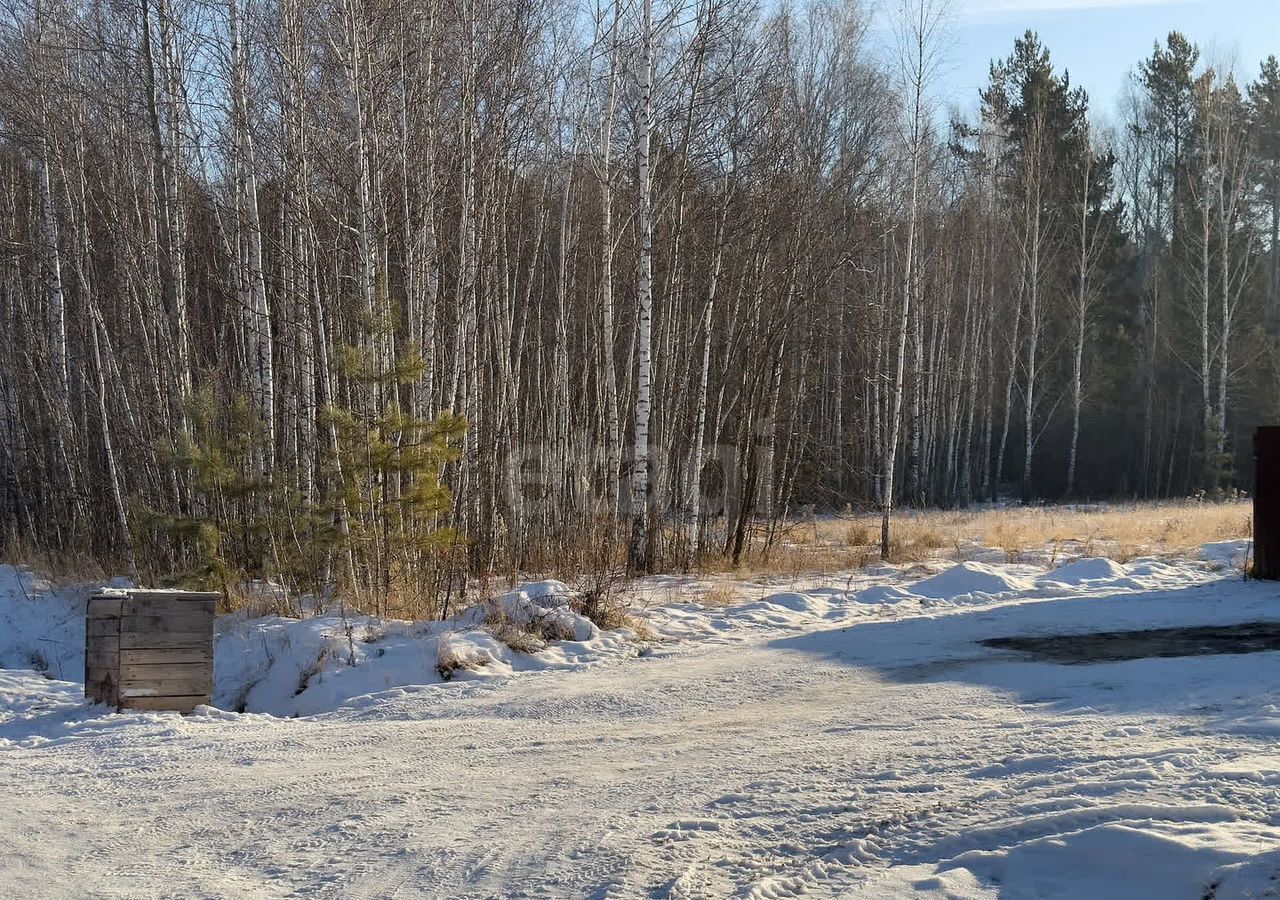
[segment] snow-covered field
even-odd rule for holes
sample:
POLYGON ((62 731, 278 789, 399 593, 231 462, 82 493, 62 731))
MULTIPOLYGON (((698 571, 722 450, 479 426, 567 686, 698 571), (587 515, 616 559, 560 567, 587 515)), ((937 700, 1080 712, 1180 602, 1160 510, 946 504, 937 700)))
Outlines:
POLYGON ((415 625, 338 619, 222 621, 216 649, 218 706, 187 716, 110 712, 81 700, 79 593, 0 568, 0 685, 0 897, 650 897, 787 896, 1222 900, 1280 894, 1280 651, 1063 665, 977 644, 985 638, 1280 620, 1280 585, 1241 581, 1238 544, 1210 546, 1199 560, 1081 560, 1062 566, 970 562, 937 572, 892 569, 759 583, 655 577, 633 595, 656 640, 625 631, 602 633, 557 605, 561 587, 545 582, 495 600, 508 617, 552 616, 562 637, 539 652, 516 653, 481 629, 477 611, 445 624, 415 625), (731 604, 712 608, 692 602, 714 589, 731 604), (443 658, 464 663, 446 683, 437 667, 443 658))

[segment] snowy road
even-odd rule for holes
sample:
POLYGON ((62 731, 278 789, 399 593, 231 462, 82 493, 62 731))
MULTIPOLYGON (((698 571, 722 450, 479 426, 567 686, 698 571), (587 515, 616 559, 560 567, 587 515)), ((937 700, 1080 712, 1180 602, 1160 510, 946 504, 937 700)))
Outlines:
POLYGON ((1040 663, 973 643, 990 636, 1280 618, 1276 587, 1200 578, 1174 589, 1112 597, 1105 589, 1059 599, 1028 596, 831 627, 832 615, 785 627, 756 627, 578 671, 546 671, 493 681, 402 688, 330 714, 297 720, 211 711, 200 716, 108 715, 79 703, 77 686, 0 669, 0 894, 6 897, 612 897, 843 896, 1216 898, 1266 896, 1280 870, 1280 652, 1086 665, 1040 663))

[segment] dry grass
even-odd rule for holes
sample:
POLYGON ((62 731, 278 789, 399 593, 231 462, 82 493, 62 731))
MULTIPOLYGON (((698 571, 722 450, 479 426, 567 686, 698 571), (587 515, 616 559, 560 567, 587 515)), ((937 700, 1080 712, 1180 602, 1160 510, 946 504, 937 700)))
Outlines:
POLYGON ((711 607, 727 607, 736 604, 740 599, 737 592, 728 584, 715 584, 699 597, 698 601, 701 605, 711 607))
POLYGON ((91 582, 105 581, 110 576, 91 556, 80 554, 57 554, 41 550, 26 542, 11 538, 2 542, 3 549, 0 553, 0 564, 9 565, 35 573, 55 587, 72 587, 91 582))
POLYGON ((1073 545, 1082 552, 1115 555, 1169 554, 1190 551, 1207 542, 1248 536, 1251 531, 1251 505, 1244 503, 1202 503, 1185 502, 1096 507, 1051 507, 984 511, 968 515, 940 513, 933 527, 951 534, 959 547, 967 540, 1015 554, 1033 549, 1073 545))
POLYGON ((436 668, 443 680, 450 681, 457 670, 468 670, 475 671, 488 665, 489 661, 488 657, 475 655, 454 644, 447 634, 438 641, 436 668))
MULTIPOLYGON (((1208 542, 1250 536, 1252 505, 1247 502, 1183 502, 997 508, 957 511, 904 511, 894 517, 890 562, 905 564, 967 558, 997 550, 1006 561, 1047 560, 1079 556, 1106 556, 1121 562, 1140 556, 1185 554, 1208 542)), ((795 577, 854 571, 879 560, 880 516, 868 514, 799 519, 785 525, 766 552, 760 532, 736 567, 726 556, 704 555, 695 568, 701 574, 732 572, 740 578, 795 577)), ((574 608, 605 630, 629 626, 646 639, 651 635, 643 621, 631 615, 616 535, 600 531, 597 547, 588 540, 576 542, 575 569, 548 568, 544 574, 565 577, 578 589, 574 608)), ((92 560, 55 558, 9 541, 2 560, 53 576, 54 584, 84 583, 105 577, 92 560)), ((247 608, 251 615, 298 614, 288 594, 240 584, 229 589, 226 608, 247 608)), ((413 590, 391 591, 393 598, 381 602, 384 616, 418 620, 440 618, 439 597, 426 598, 424 579, 416 580, 413 590)), ((526 653, 559 636, 492 620, 486 624, 503 642, 526 653)), ((450 610, 490 595, 490 585, 480 579, 466 595, 453 591, 450 610)), ((729 587, 715 589, 701 601, 709 605, 732 605, 740 600, 729 587)), ((534 577, 535 568, 512 581, 534 577)))
POLYGON ((621 628, 630 628, 641 642, 653 642, 658 638, 647 622, 633 614, 629 603, 620 591, 610 591, 606 593, 585 592, 573 601, 570 608, 587 618, 603 631, 615 630, 621 628))
POLYGON ((494 607, 486 615, 481 624, 483 629, 514 651, 529 654, 538 652, 545 648, 550 638, 536 621, 527 626, 513 620, 500 609, 494 607))
MULTIPOLYGON (((981 550, 999 549, 1008 561, 1061 556, 1100 555, 1123 561, 1145 555, 1170 555, 1189 552, 1210 541, 1248 537, 1251 532, 1251 504, 1247 502, 1175 502, 1080 506, 1016 507, 958 511, 906 511, 894 518, 890 562, 901 563, 960 558, 981 550)), ((741 575, 814 573, 857 569, 879 558, 880 516, 871 514, 822 518, 789 529, 786 539, 765 554, 754 554, 735 569, 741 575)), ((709 560, 707 568, 720 572, 730 568, 725 560, 709 560)))
POLYGON ((856 548, 838 544, 827 544, 820 542, 776 544, 766 552, 757 547, 748 549, 735 567, 727 554, 707 554, 698 561, 696 572, 700 574, 718 574, 731 571, 743 578, 776 575, 786 575, 793 578, 806 574, 839 571, 860 567, 870 562, 877 555, 867 548, 856 548))

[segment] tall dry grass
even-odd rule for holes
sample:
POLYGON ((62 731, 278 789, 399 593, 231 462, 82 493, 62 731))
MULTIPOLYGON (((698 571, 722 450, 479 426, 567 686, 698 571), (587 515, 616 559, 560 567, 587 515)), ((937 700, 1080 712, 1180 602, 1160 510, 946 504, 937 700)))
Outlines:
MULTIPOLYGON (((1188 500, 1125 504, 902 511, 893 520, 890 563, 906 564, 980 557, 987 559, 995 551, 1004 561, 1042 561, 1079 556, 1104 556, 1123 561, 1139 556, 1184 554, 1212 541, 1249 537, 1252 506, 1247 502, 1208 503, 1188 500)), ((422 573, 396 573, 379 600, 384 616, 414 620, 438 618, 522 581, 552 576, 569 582, 583 598, 584 612, 604 628, 627 624, 625 589, 625 544, 615 529, 590 526, 556 555, 550 547, 526 570, 476 577, 427 577, 422 573)), ((735 567, 727 556, 705 555, 695 565, 698 573, 733 573, 741 577, 810 576, 853 571, 879 561, 880 516, 867 513, 799 519, 786 523, 770 546, 756 540, 735 567)), ((107 577, 90 559, 57 559, 11 542, 1 562, 25 566, 60 583, 86 583, 107 577)), ((291 591, 246 583, 228 588, 223 611, 247 608, 252 615, 272 613, 297 615, 291 591)), ((734 603, 731 591, 712 602, 734 603)), ((360 598, 348 598, 352 609, 361 607, 360 598)))
MULTIPOLYGON (((1086 555, 1107 556, 1120 561, 1148 555, 1171 555, 1190 552, 1211 541, 1250 537, 1252 505, 1247 502, 1170 501, 1103 505, 987 508, 958 511, 929 510, 900 512, 892 522, 890 562, 899 563, 922 562, 931 559, 954 559, 994 550, 1002 552, 1007 561, 1086 555)), ((786 539, 764 553, 753 554, 738 567, 740 572, 763 574, 791 574, 855 569, 879 559, 880 518, 876 513, 817 518, 788 528, 786 539)), ((724 560, 710 560, 707 568, 725 570, 724 560)))

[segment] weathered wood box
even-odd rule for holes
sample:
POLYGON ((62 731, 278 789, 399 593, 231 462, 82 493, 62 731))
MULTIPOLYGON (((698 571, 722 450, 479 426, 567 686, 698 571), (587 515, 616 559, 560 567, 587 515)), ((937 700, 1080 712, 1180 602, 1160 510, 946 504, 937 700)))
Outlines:
POLYGON ((86 624, 85 697, 110 705, 118 709, 191 711, 198 705, 210 703, 213 686, 213 633, 217 593, 156 590, 103 591, 89 598, 86 624))

